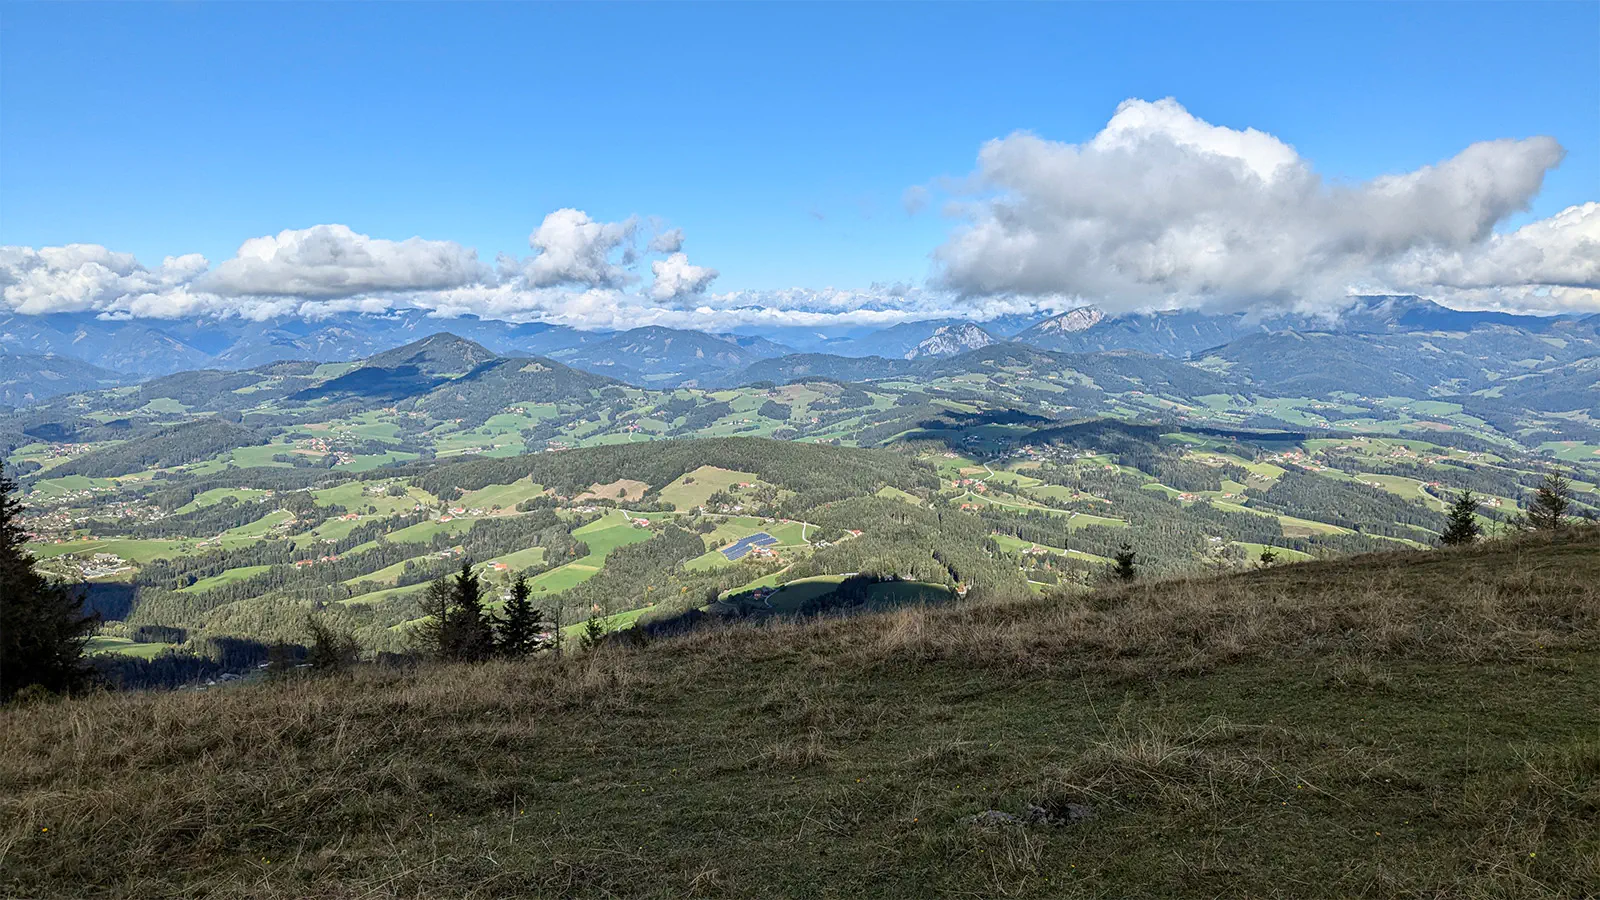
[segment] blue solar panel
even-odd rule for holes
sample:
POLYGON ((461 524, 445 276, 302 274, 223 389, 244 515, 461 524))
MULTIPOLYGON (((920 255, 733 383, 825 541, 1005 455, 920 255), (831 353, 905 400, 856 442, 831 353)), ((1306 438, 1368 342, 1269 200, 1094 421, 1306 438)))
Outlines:
POLYGON ((776 538, 764 532, 760 532, 740 539, 722 550, 725 557, 731 561, 737 560, 748 554, 752 549, 758 546, 764 547, 779 543, 776 538))

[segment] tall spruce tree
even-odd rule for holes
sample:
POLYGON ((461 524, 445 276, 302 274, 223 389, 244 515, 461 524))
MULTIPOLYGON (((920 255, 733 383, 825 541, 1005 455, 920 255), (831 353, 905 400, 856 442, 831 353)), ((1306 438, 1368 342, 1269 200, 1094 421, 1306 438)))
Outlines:
POLYGON ((510 594, 505 606, 505 613, 500 625, 498 639, 498 649, 501 654, 512 657, 526 656, 539 648, 539 637, 542 615, 530 602, 531 590, 524 576, 519 574, 511 585, 510 594))
POLYGON ((460 570, 451 582, 450 601, 451 608, 447 618, 448 657, 462 661, 480 661, 490 658, 494 652, 494 633, 492 620, 483 607, 483 586, 478 577, 473 573, 471 559, 464 559, 460 570))
POLYGON ((449 658, 450 638, 451 586, 442 576, 429 583, 420 602, 421 621, 412 634, 415 649, 424 655, 437 659, 449 658))
POLYGON ((1129 543, 1123 543, 1113 555, 1114 564, 1111 570, 1116 579, 1124 581, 1132 581, 1137 577, 1136 562, 1137 553, 1129 543))
POLYGON ((18 485, 0 467, 0 700, 8 700, 21 690, 34 686, 59 694, 82 689, 93 681, 93 671, 84 658, 84 646, 98 619, 83 612, 80 595, 65 586, 40 575, 33 567, 33 557, 25 550, 25 537, 21 525, 22 502, 12 494, 18 485))
POLYGON ((1529 505, 1527 514, 1529 522, 1536 530, 1556 532, 1566 524, 1566 517, 1572 504, 1572 493, 1570 483, 1560 472, 1552 472, 1545 476, 1529 505))
POLYGON ((1476 518, 1479 502, 1470 490, 1463 489, 1447 513, 1448 524, 1440 539, 1442 545, 1457 546, 1473 544, 1481 535, 1482 529, 1476 518))
POLYGON ((596 610, 589 616, 579 637, 580 649, 586 652, 592 651, 602 644, 606 638, 608 633, 604 620, 596 610))
POLYGON ((359 659, 360 648, 353 634, 347 630, 338 628, 316 615, 307 617, 307 629, 311 642, 305 660, 313 671, 320 673, 335 673, 344 671, 355 665, 359 659))

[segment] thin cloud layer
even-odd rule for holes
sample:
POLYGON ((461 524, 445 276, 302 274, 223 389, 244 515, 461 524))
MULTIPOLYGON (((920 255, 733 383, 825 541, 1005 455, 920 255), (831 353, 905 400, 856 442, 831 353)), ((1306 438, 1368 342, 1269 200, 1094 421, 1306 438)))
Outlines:
MULTIPOLYGON (((1492 286, 1543 283, 1544 274, 1573 268, 1571 243, 1537 230, 1521 242, 1550 239, 1536 264, 1520 265, 1493 235, 1495 226, 1527 207, 1565 151, 1548 137, 1480 142, 1439 164, 1354 185, 1329 185, 1291 146, 1266 133, 1210 125, 1169 100, 1124 102, 1103 130, 1085 144, 1066 144, 1020 132, 985 144, 955 210, 967 220, 935 254, 941 284, 962 295, 1076 295, 1113 310, 1145 307, 1333 304, 1362 283, 1425 292, 1446 283, 1401 276, 1422 274, 1428 259, 1459 259, 1458 271, 1496 272, 1492 286)), ((1569 227, 1552 220, 1546 232, 1569 227)))
POLYGON ((604 289, 577 291, 531 287, 515 282, 489 286, 475 286, 414 296, 412 304, 448 318, 467 314, 516 322, 539 321, 591 330, 622 330, 651 325, 718 331, 744 325, 812 327, 843 326, 885 326, 926 319, 962 317, 984 321, 999 316, 1066 309, 1065 303, 1051 305, 1015 298, 989 298, 974 306, 947 295, 896 285, 876 285, 864 290, 794 288, 774 291, 742 291, 660 300, 651 295, 604 289))

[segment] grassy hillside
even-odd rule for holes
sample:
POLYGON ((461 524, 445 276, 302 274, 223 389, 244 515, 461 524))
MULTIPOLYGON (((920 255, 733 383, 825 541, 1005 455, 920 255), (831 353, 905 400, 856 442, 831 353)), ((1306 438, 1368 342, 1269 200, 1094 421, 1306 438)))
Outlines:
POLYGON ((404 671, 367 667, 348 677, 187 692, 113 695, 0 712, 0 894, 32 896, 492 896, 1591 897, 1600 881, 1600 587, 1600 536, 1591 531, 1556 544, 1526 538, 1469 551, 1399 552, 1064 597, 963 604, 815 622, 734 626, 569 658, 404 671), (1021 813, 1028 804, 1089 817, 1070 825, 972 824, 985 809, 1021 813))

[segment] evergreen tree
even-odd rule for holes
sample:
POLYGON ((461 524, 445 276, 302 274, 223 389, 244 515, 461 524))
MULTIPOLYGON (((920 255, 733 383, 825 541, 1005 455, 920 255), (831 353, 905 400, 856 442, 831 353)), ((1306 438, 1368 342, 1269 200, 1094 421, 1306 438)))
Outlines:
POLYGON ((1263 567, 1270 567, 1276 562, 1278 557, 1277 553, 1270 548, 1264 548, 1260 554, 1259 561, 1263 567))
POLYGON ((558 596, 553 601, 551 609, 551 625, 552 631, 551 646, 557 658, 562 657, 564 648, 563 629, 565 625, 564 604, 558 596))
POLYGON ((1117 551, 1113 554, 1114 564, 1112 568, 1112 574, 1118 579, 1124 581, 1133 581, 1137 575, 1135 562, 1137 554, 1129 543, 1123 543, 1117 551))
POLYGON ((471 570, 471 560, 465 560, 455 577, 442 577, 430 583, 420 602, 423 621, 412 635, 418 651, 436 659, 458 661, 480 661, 491 657, 495 650, 494 622, 483 608, 483 584, 471 570))
POLYGON ((1572 494, 1570 484, 1564 475, 1558 472, 1553 472, 1545 476, 1528 508, 1527 518, 1534 529, 1545 531, 1558 532, 1565 523, 1566 516, 1572 504, 1572 494))
POLYGON ((494 636, 492 620, 483 607, 483 587, 478 577, 472 571, 470 558, 462 561, 461 569, 450 583, 450 609, 446 619, 446 654, 449 658, 462 661, 483 661, 494 654, 494 636))
POLYGON ((501 654, 512 657, 526 656, 539 648, 539 635, 542 616, 530 603, 530 589, 524 576, 519 574, 511 585, 510 594, 505 607, 505 615, 499 628, 498 649, 501 654))
POLYGON ((307 628, 311 638, 311 644, 305 659, 312 670, 321 673, 330 673, 344 671, 358 662, 359 647, 353 634, 347 631, 337 630, 318 616, 308 616, 307 628))
POLYGON ((421 622, 412 633, 412 639, 418 652, 435 659, 450 659, 451 639, 450 635, 451 601, 451 588, 443 576, 430 582, 420 601, 421 622))
POLYGON ((580 637, 580 648, 586 652, 591 651, 600 645, 604 640, 607 634, 604 622, 597 612, 591 614, 585 623, 584 629, 580 637))
POLYGON ((1470 490, 1463 489, 1447 514, 1448 524, 1440 539, 1442 545, 1455 546, 1472 544, 1481 536, 1482 530, 1476 519, 1479 503, 1470 490))
POLYGON ((26 550, 20 519, 23 506, 13 495, 17 484, 0 467, 0 700, 9 699, 22 689, 35 685, 52 692, 69 692, 84 688, 92 681, 92 670, 85 661, 83 649, 98 617, 83 614, 80 595, 61 584, 47 579, 33 569, 33 558, 26 550))
POLYGON ((282 677, 292 672, 297 662, 298 647, 284 641, 275 641, 268 646, 267 657, 267 675, 273 678, 282 677))

